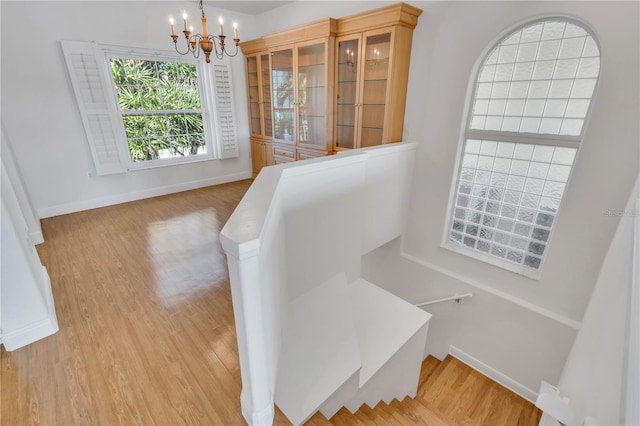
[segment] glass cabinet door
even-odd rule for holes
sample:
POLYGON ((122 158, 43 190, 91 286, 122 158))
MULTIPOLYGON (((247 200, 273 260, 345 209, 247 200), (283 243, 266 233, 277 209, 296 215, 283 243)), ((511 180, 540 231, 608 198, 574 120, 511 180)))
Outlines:
POLYGON ((262 54, 260 57, 260 68, 262 92, 261 94, 262 100, 262 115, 264 123, 263 135, 270 138, 273 134, 273 124, 271 106, 271 79, 269 63, 269 54, 262 54))
POLYGON ((297 47, 297 62, 298 128, 298 143, 324 147, 326 130, 326 108, 325 85, 326 79, 325 42, 307 45, 297 47))
POLYGON ((273 138, 282 141, 293 143, 295 142, 295 119, 294 108, 296 100, 295 97, 295 85, 293 67, 293 48, 271 52, 272 86, 273 118, 273 138))
POLYGON ((362 114, 360 138, 360 148, 382 144, 384 133, 383 125, 384 121, 387 84, 389 73, 389 57, 391 42, 391 32, 374 34, 364 34, 364 56, 365 60, 363 73, 362 100, 362 114))
POLYGON ((261 129, 259 99, 260 94, 259 90, 258 69, 257 58, 254 56, 250 56, 246 58, 247 74, 247 79, 249 103, 250 125, 251 135, 261 135, 261 129))
POLYGON ((360 54, 359 46, 360 42, 359 37, 354 39, 338 40, 336 90, 336 124, 335 147, 339 148, 352 149, 356 147, 357 95, 357 84, 359 72, 360 54))

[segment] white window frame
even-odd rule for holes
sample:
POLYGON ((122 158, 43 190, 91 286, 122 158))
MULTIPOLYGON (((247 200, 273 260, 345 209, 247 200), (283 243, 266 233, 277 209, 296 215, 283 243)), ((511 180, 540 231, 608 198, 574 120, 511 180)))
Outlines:
POLYGON ((233 97, 233 86, 230 60, 226 58, 205 64, 203 59, 182 57, 173 52, 127 47, 90 42, 61 40, 61 45, 95 168, 96 175, 115 174, 144 169, 238 157, 239 153, 235 117, 235 103, 233 97), (191 63, 196 65, 207 152, 203 154, 184 157, 135 162, 131 158, 121 113, 117 100, 116 88, 112 73, 110 62, 111 57, 146 59, 161 61, 191 63))
POLYGON ((600 69, 586 115, 579 136, 570 136, 546 134, 470 129, 476 90, 481 69, 494 49, 511 34, 536 23, 555 20, 574 24, 586 30, 596 43, 601 58, 601 49, 597 36, 590 25, 574 17, 555 14, 534 17, 522 20, 506 29, 496 36, 481 53, 472 70, 466 94, 462 124, 456 157, 456 161, 451 181, 450 194, 446 214, 445 226, 440 247, 445 249, 524 276, 536 280, 541 278, 548 250, 556 230, 556 223, 563 208, 566 192, 562 195, 553 225, 546 243, 545 253, 542 257, 540 266, 536 269, 530 268, 507 261, 464 245, 451 242, 450 237, 454 218, 455 202, 460 181, 463 156, 468 139, 483 140, 573 148, 577 150, 566 185, 570 184, 576 163, 579 159, 580 146, 590 119, 594 101, 596 97, 602 72, 602 61, 600 65, 600 69))

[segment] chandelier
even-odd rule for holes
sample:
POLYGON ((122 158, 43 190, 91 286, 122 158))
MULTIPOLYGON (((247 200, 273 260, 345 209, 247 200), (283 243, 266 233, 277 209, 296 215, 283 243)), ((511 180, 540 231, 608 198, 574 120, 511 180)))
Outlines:
POLYGON ((226 48, 225 39, 226 37, 223 31, 223 18, 219 17, 219 34, 216 36, 207 32, 207 21, 203 7, 203 0, 199 0, 199 5, 201 13, 202 34, 194 34, 194 26, 188 26, 186 10, 182 13, 184 28, 182 31, 187 42, 186 50, 179 49, 178 44, 179 35, 175 32, 175 21, 171 16, 169 20, 171 25, 171 36, 177 53, 184 55, 192 53, 195 58, 199 58, 201 50, 204 53, 206 62, 210 64, 210 56, 212 51, 218 59, 222 59, 225 54, 230 57, 236 56, 238 52, 238 45, 240 41, 238 37, 237 22, 233 22, 235 51, 232 55, 226 48))

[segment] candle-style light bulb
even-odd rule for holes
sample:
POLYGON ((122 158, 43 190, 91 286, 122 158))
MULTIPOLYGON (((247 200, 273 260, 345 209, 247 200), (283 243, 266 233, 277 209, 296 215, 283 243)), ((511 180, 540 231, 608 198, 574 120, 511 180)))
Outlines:
POLYGON ((182 15, 183 19, 184 26, 184 30, 187 31, 188 26, 187 25, 187 15, 186 10, 184 10, 182 15))
POLYGON ((238 29, 238 25, 237 21, 234 21, 233 23, 234 35, 234 39, 238 39, 238 32, 237 27, 238 29))
POLYGON ((171 28, 171 32, 172 36, 175 35, 176 35, 175 30, 175 22, 173 18, 171 17, 170 16, 169 20, 171 28))
POLYGON ((224 34, 223 29, 223 20, 222 16, 220 16, 218 22, 219 20, 219 34, 222 35, 224 34))

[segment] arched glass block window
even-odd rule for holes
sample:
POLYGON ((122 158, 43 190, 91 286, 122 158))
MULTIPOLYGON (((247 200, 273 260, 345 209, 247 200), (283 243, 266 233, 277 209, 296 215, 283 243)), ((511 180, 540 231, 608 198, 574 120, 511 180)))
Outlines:
POLYGON ((509 270, 535 278, 539 276, 577 150, 582 139, 600 69, 600 55, 598 46, 591 32, 581 23, 564 18, 548 18, 528 23, 507 34, 487 54, 478 70, 469 107, 469 112, 445 240, 445 247, 509 270))

